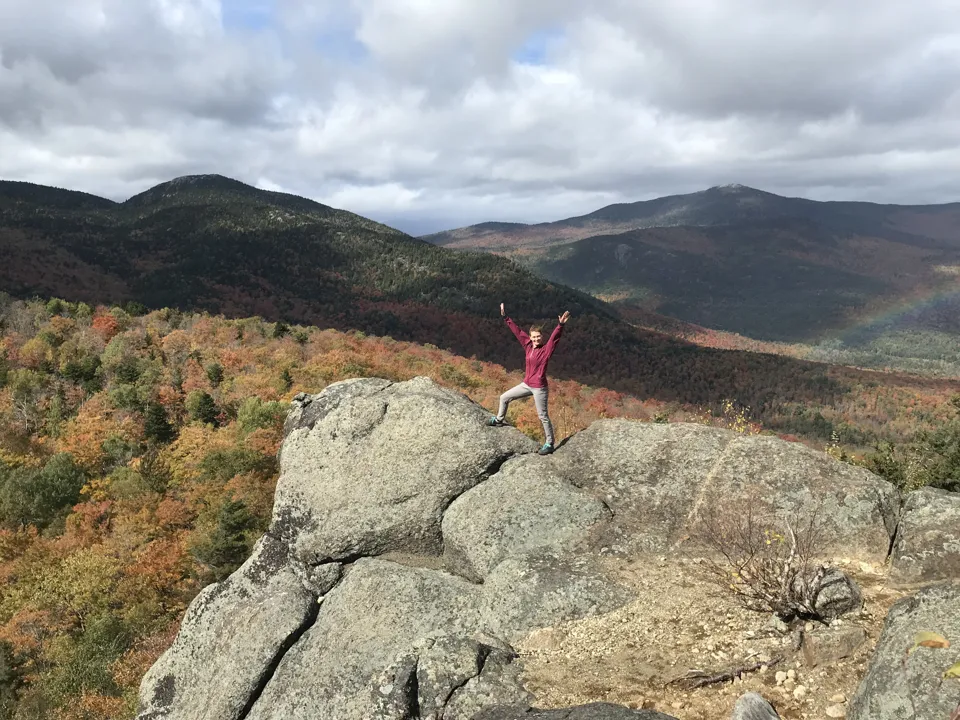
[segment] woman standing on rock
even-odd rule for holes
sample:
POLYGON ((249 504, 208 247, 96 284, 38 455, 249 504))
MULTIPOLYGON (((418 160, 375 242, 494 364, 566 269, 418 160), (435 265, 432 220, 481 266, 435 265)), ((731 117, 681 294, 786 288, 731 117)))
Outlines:
POLYGON ((558 318, 558 324, 544 345, 540 326, 531 326, 529 335, 519 328, 513 320, 505 315, 504 303, 500 303, 500 311, 510 329, 524 348, 525 352, 525 374, 523 382, 501 395, 498 414, 487 421, 489 426, 504 426, 508 406, 514 400, 533 396, 537 412, 545 431, 545 443, 538 454, 547 455, 554 451, 554 437, 553 428, 548 413, 548 385, 546 375, 547 365, 570 315, 569 310, 558 318))

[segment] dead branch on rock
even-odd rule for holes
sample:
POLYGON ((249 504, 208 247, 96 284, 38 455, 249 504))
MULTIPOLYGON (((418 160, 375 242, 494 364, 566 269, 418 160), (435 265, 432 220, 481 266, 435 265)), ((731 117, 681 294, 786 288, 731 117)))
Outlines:
POLYGON ((711 674, 698 669, 689 670, 685 675, 670 681, 666 684, 685 683, 687 689, 694 689, 717 683, 731 681, 747 673, 774 666, 783 661, 783 656, 777 656, 769 660, 748 664, 744 664, 730 668, 726 670, 711 674))
POLYGON ((785 619, 797 617, 816 617, 815 603, 826 569, 814 562, 821 545, 822 532, 818 505, 805 513, 799 510, 786 517, 779 517, 757 496, 732 500, 715 495, 702 504, 691 535, 714 553, 703 563, 708 573, 718 585, 735 596, 744 608, 761 612, 772 612, 785 619))

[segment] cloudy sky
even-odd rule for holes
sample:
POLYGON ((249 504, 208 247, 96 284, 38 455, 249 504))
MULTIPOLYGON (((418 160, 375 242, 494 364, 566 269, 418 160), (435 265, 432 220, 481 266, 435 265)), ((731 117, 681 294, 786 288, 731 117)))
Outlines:
POLYGON ((587 212, 613 202, 640 200, 735 182, 798 197, 913 203, 960 201, 960 0, 650 0, 206 0, 0 0, 0 177, 62 186, 120 199, 184 173, 221 173, 262 187, 289 191, 391 223, 415 234, 487 220, 544 221, 587 212))

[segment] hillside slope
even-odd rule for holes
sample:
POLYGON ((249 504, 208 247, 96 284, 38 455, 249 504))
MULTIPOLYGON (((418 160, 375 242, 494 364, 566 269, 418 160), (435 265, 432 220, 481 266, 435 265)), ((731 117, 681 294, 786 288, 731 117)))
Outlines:
MULTIPOLYGON (((812 223, 801 221, 774 221, 747 225, 637 230, 620 234, 598 236, 525 254, 522 262, 547 277, 607 299, 623 300, 689 322, 759 338, 785 341, 814 340, 835 329, 857 323, 857 318, 879 310, 887 302, 903 302, 914 293, 957 285, 956 276, 942 269, 960 263, 960 251, 934 251, 876 238, 834 236, 812 223)), ((939 328, 950 333, 960 330, 960 322, 949 322, 939 328)))
MULTIPOLYGON (((437 247, 356 215, 288 195, 265 192, 219 176, 178 178, 119 204, 48 188, 0 183, 0 289, 18 296, 42 295, 92 302, 137 301, 149 307, 173 307, 312 324, 426 343, 518 369, 523 358, 495 309, 502 300, 519 323, 550 321, 566 309, 574 315, 551 367, 552 375, 664 401, 719 407, 728 398, 750 407, 755 416, 775 428, 788 418, 791 431, 798 429, 794 405, 833 406, 852 388, 864 384, 894 386, 914 380, 877 376, 762 354, 706 349, 653 332, 636 329, 618 318, 613 308, 583 293, 541 278, 511 260, 488 254, 460 252, 437 247)), ((821 422, 815 432, 829 437, 830 430, 821 422)))
MULTIPOLYGON (((484 250, 513 257, 537 273, 603 298, 693 323, 762 340, 811 343, 840 339, 862 355, 894 343, 881 336, 919 330, 931 335, 929 345, 952 346, 948 336, 957 334, 960 284, 960 205, 906 206, 843 202, 821 202, 783 197, 740 186, 727 186, 687 195, 604 208, 585 216, 542 225, 522 226, 480 225, 425 238, 449 247, 484 250)), ((922 357, 923 363, 903 362, 908 367, 933 365, 950 357, 922 357)))
POLYGON ((687 194, 661 197, 652 200, 610 205, 585 215, 547 223, 532 224, 489 222, 428 235, 423 239, 442 246, 494 250, 504 250, 560 244, 596 235, 613 234, 644 228, 661 227, 734 225, 746 222, 799 219, 813 222, 834 232, 881 235, 931 247, 959 247, 960 203, 937 205, 901 205, 838 201, 828 202, 786 197, 733 183, 687 194))

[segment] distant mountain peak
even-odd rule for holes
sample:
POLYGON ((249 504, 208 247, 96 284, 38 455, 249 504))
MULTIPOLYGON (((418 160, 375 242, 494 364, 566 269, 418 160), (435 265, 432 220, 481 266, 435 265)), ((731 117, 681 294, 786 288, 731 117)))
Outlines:
POLYGON ((728 183, 730 184, 718 185, 709 189, 722 192, 735 193, 751 192, 755 193, 760 191, 745 185, 738 183, 728 183))
POLYGON ((240 182, 219 174, 195 174, 193 175, 186 175, 177 177, 163 184, 169 186, 173 186, 191 184, 206 184, 212 182, 223 182, 238 183, 240 182))
POLYGON ((243 182, 218 174, 196 174, 181 176, 154 186, 143 192, 128 199, 125 204, 129 206, 151 205, 160 202, 180 201, 185 198, 198 197, 206 197, 210 194, 237 194, 247 197, 267 197, 267 193, 243 182))
POLYGON ((251 190, 257 189, 240 181, 218 174, 195 174, 181 176, 157 185, 147 191, 177 191, 185 189, 212 189, 233 188, 251 190))

